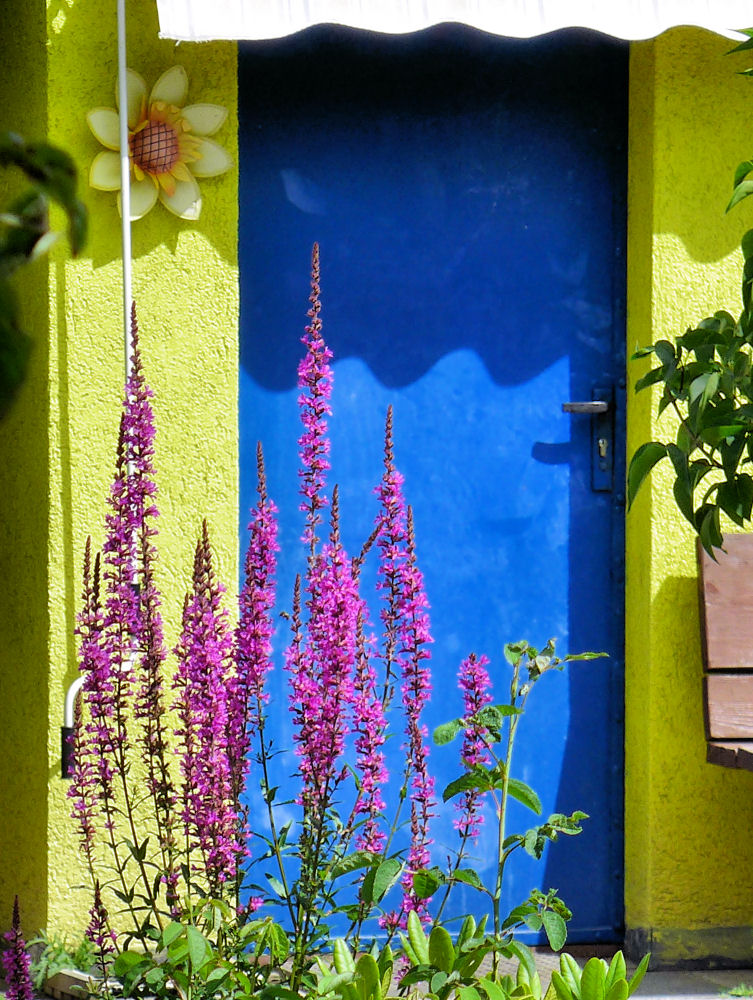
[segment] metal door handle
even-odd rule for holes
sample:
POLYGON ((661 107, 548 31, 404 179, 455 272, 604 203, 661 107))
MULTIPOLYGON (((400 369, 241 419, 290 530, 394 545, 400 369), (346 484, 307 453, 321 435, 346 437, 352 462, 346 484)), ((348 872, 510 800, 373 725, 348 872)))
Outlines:
POLYGON ((609 409, 609 401, 599 400, 593 401, 570 401, 562 403, 562 412, 580 414, 602 414, 607 413, 609 409))

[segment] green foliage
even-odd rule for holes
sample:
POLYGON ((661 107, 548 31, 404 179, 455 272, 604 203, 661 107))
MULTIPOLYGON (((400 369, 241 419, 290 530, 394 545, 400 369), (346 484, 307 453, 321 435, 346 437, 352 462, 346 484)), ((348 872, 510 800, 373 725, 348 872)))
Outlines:
POLYGON ((205 900, 197 910, 195 922, 171 920, 161 932, 151 927, 146 934, 155 942, 153 950, 145 951, 140 948, 122 950, 113 963, 112 972, 122 985, 123 995, 193 1000, 254 995, 262 991, 271 976, 277 975, 290 953, 290 944, 284 930, 270 918, 252 920, 240 925, 227 904, 219 900, 205 900))
MULTIPOLYGON (((408 914, 407 932, 399 934, 408 966, 396 985, 400 996, 411 993, 435 1000, 542 1000, 542 988, 533 957, 528 947, 507 938, 503 943, 485 931, 485 917, 478 926, 472 916, 466 916, 455 941, 441 924, 435 924, 428 933, 414 911, 408 914), (490 954, 517 960, 517 977, 497 974, 494 970, 480 975, 479 969, 490 954)), ((342 1000, 388 1000, 392 983, 394 956, 388 943, 379 951, 374 944, 371 952, 355 960, 345 941, 341 939, 334 944, 333 970, 319 960, 321 974, 314 992, 317 997, 336 997, 342 1000)))
POLYGON ((487 705, 469 718, 457 718, 438 726, 434 733, 434 744, 446 746, 468 730, 483 732, 490 763, 469 766, 443 789, 443 801, 469 793, 491 798, 495 807, 497 823, 497 861, 494 883, 488 887, 474 869, 464 866, 465 841, 447 873, 436 867, 416 873, 413 878, 414 893, 419 898, 429 898, 442 886, 446 894, 438 912, 439 918, 453 886, 461 883, 487 896, 491 904, 495 937, 488 942, 487 950, 495 956, 494 971, 497 967, 497 956, 504 954, 512 941, 515 930, 524 926, 537 932, 543 930, 553 950, 562 948, 566 939, 566 922, 572 915, 553 888, 546 894, 536 889, 504 918, 499 910, 505 867, 511 855, 519 848, 538 860, 542 857, 546 843, 555 841, 560 837, 580 834, 586 814, 577 810, 570 815, 553 814, 545 821, 521 833, 505 834, 508 799, 516 799, 538 817, 543 810, 538 795, 530 786, 509 773, 518 725, 524 713, 528 696, 544 674, 553 670, 562 671, 569 662, 602 657, 604 653, 587 653, 557 657, 554 640, 550 639, 540 651, 525 641, 507 644, 504 651, 512 670, 508 703, 487 705))
MULTIPOLYGON (((749 468, 753 459, 753 229, 743 235, 742 311, 737 319, 725 311, 718 311, 672 341, 662 339, 635 352, 633 360, 653 357, 656 364, 636 382, 636 393, 659 385, 658 415, 671 408, 678 422, 674 440, 645 442, 635 452, 628 468, 628 501, 631 505, 650 471, 660 462, 668 458, 674 474, 673 495, 678 509, 695 530, 709 555, 723 544, 720 515, 724 514, 741 528, 750 523, 753 506, 753 478, 749 468)), ((749 159, 738 164, 733 177, 733 190, 727 211, 753 193, 753 160, 749 159)), ((753 29, 745 29, 748 39, 731 51, 738 52, 753 48, 753 29)))
POLYGON ((591 958, 582 969, 571 955, 563 954, 560 958, 560 970, 552 972, 552 983, 558 1000, 625 1000, 634 993, 640 984, 647 970, 651 953, 645 955, 631 978, 627 978, 626 964, 622 952, 618 951, 609 964, 603 959, 591 958))
POLYGON ((74 255, 80 251, 85 240, 87 220, 86 209, 76 196, 76 172, 72 161, 68 155, 55 147, 44 143, 30 144, 14 133, 0 133, 0 167, 18 167, 26 176, 31 185, 0 215, 0 418, 6 412, 26 373, 31 346, 31 338, 21 329, 18 304, 11 278, 21 266, 49 252, 61 234, 49 230, 49 207, 51 202, 57 203, 66 212, 69 244, 74 255))
POLYGON ((96 963, 98 949, 84 936, 76 946, 72 946, 65 937, 56 935, 48 936, 45 931, 40 931, 36 937, 28 943, 31 952, 37 954, 31 965, 32 980, 37 990, 42 991, 46 981, 59 972, 66 969, 72 969, 88 973, 96 963))

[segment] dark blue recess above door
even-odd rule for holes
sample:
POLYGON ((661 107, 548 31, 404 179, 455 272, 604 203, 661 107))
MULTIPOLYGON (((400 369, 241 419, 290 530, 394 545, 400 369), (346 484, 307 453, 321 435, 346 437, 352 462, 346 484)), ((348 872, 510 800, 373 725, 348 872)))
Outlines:
MULTIPOLYGON (((536 40, 508 41, 450 24, 415 35, 392 37, 321 26, 280 42, 245 44, 240 49, 242 545, 255 487, 255 443, 264 443, 270 492, 282 510, 281 607, 288 607, 294 575, 300 568, 295 379, 307 304, 310 249, 321 244, 324 335, 335 356, 334 416, 331 423, 333 480, 339 482, 345 544, 355 554, 374 523, 386 407, 394 404, 396 457, 415 516, 418 554, 432 608, 434 693, 427 720, 429 729, 463 710, 455 671, 470 650, 489 655, 500 701, 510 681, 501 646, 523 637, 538 645, 556 635, 560 651, 606 650, 610 657, 543 678, 523 724, 513 772, 539 791, 545 812, 583 810, 591 815, 582 835, 555 843, 540 863, 523 857, 509 869, 505 905, 516 905, 535 886, 557 888, 574 913, 569 940, 619 940, 622 924, 622 534, 624 323, 624 217, 627 45, 574 29, 536 40), (562 413, 565 400, 590 400, 597 386, 612 394, 613 435, 605 446, 593 417, 562 413), (592 461, 606 448, 616 488, 592 491, 592 461)), ((270 709, 282 745, 291 743, 284 680, 277 670, 270 709)), ((451 804, 434 821, 436 862, 443 863, 455 816, 451 804)), ((455 752, 440 747, 431 751, 439 790, 457 773, 455 752)), ((488 876, 492 825, 489 821, 477 852, 488 876)), ((534 816, 516 805, 509 831, 533 826, 534 816)), ((471 890, 455 899, 456 913, 480 909, 471 890)), ((287 642, 285 622, 280 623, 277 646, 287 642)))

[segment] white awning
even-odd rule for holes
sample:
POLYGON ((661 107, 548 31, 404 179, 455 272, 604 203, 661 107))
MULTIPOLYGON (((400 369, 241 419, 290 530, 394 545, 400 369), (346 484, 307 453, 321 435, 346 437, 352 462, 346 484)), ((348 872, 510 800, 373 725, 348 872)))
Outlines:
POLYGON ((676 25, 694 25, 740 40, 734 29, 753 26, 753 3, 749 0, 157 0, 161 36, 181 40, 245 39, 256 40, 283 37, 315 24, 331 23, 393 34, 412 32, 443 22, 460 22, 490 33, 511 37, 530 37, 566 27, 586 27, 614 36, 632 40, 653 37, 676 25))

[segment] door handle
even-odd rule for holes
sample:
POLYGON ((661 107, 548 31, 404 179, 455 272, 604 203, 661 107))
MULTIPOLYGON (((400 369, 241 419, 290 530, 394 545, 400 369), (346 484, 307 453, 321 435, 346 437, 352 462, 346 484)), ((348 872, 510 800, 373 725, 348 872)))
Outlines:
POLYGON ((613 446, 614 422, 613 389, 602 385, 593 387, 591 401, 566 401, 561 404, 563 412, 575 415, 584 415, 590 417, 591 459, 591 488, 596 493, 610 492, 613 487, 613 471, 614 467, 613 446))
POLYGON ((593 415, 594 414, 604 414, 608 412, 609 408, 609 402, 604 400, 596 400, 592 401, 570 401, 562 403, 562 411, 568 413, 593 415))

